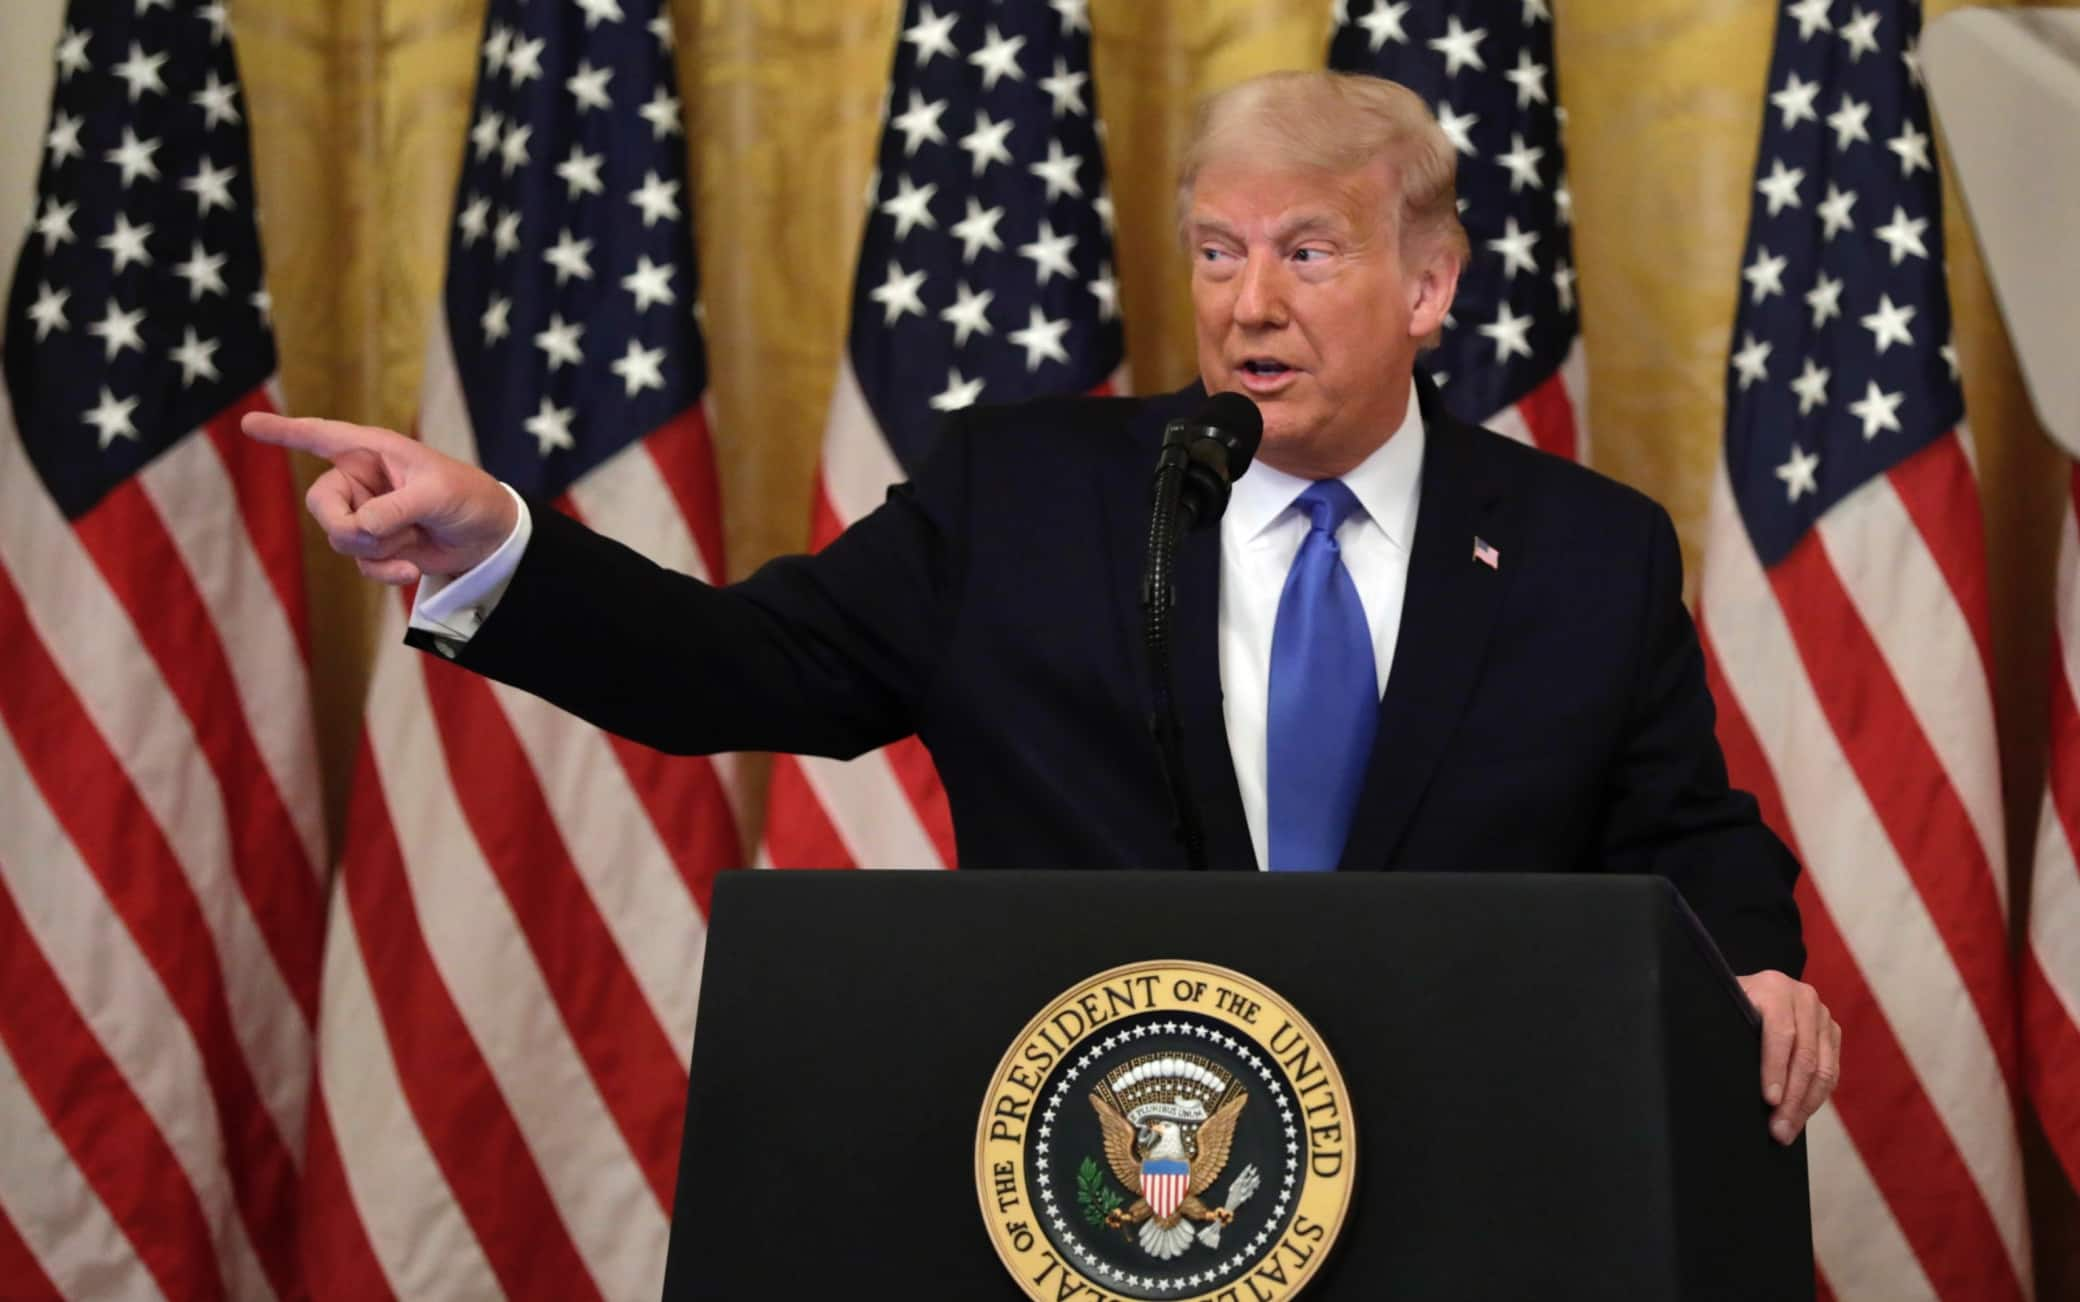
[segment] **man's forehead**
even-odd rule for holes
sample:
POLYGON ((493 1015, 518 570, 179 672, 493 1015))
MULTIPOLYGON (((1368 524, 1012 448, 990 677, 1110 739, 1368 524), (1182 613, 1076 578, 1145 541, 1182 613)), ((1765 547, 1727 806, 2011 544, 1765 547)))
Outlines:
POLYGON ((1388 168, 1381 160, 1342 172, 1308 168, 1275 167, 1227 161, 1207 164, 1194 180, 1186 219, 1191 226, 1230 227, 1265 225, 1278 230, 1312 227, 1361 228, 1390 215, 1388 168))

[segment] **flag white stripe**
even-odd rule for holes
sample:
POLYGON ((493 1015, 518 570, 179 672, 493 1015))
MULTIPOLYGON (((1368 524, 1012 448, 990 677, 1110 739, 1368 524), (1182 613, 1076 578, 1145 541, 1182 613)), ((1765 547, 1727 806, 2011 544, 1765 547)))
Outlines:
POLYGON ((457 459, 476 464, 478 460, 474 442, 474 432, 453 351, 452 338, 443 309, 432 314, 420 407, 419 436, 426 445, 457 459))
POLYGON ((1592 446, 1589 419, 1589 375, 1584 346, 1578 334, 1573 340, 1559 372, 1572 409, 1576 433, 1576 460, 1585 465, 1590 463, 1592 446))
POLYGON ((706 927, 693 896, 602 733, 588 726, 576 726, 570 716, 536 697, 502 686, 493 690, 514 730, 571 857, 573 866, 682 1065, 688 1060, 700 972, 698 962, 688 962, 689 938, 704 938, 706 927))
POLYGON ((239 1299, 274 1296, 241 1218, 223 1162, 226 1148, 200 1050, 162 983, 50 810, 32 794, 36 789, 12 734, 0 727, 0 792, 21 793, 0 820, 0 875, 63 991, 174 1154, 218 1240, 219 1267, 228 1291, 239 1299))
POLYGON ((1519 410, 1514 404, 1491 415, 1482 424, 1491 431, 1528 446, 1535 446, 1535 441, 1528 424, 1519 410))
POLYGON ((825 814, 857 864, 868 867, 941 868, 945 866, 884 754, 875 751, 846 762, 817 756, 796 756, 807 782, 825 814))
MULTIPOLYGON (((942 868, 946 866, 883 751, 875 751, 847 761, 805 755, 795 757, 811 793, 855 864, 864 867, 942 868)), ((840 361, 824 439, 818 482, 841 526, 850 524, 879 506, 890 486, 907 478, 875 423, 848 357, 840 361)))
MULTIPOLYGON (((690 1053, 706 925, 690 890, 604 734, 531 695, 501 686, 492 689, 516 734, 578 874, 682 1065, 690 1053)), ((634 442, 577 482, 570 495, 587 520, 610 520, 622 525, 613 536, 660 563, 705 578, 705 567, 691 533, 643 444, 634 442)), ((474 459, 474 438, 466 409, 456 407, 428 430, 449 454, 474 459)), ((457 393, 449 336, 438 323, 429 362, 428 392, 457 393)))
POLYGON ((165 1296, 115 1220, 76 1167, 68 1150, 49 1126, 4 1044, 0 1044, 0 1115, 9 1119, 0 1132, 0 1213, 10 1221, 46 1275, 65 1298, 148 1299, 165 1296))
MULTIPOLYGON (((1589 448, 1587 420, 1587 371, 1585 354, 1578 337, 1571 345, 1567 356, 1557 371, 1573 417, 1576 437, 1575 460, 1587 464, 1589 448)), ((1487 429, 1528 446, 1537 446, 1536 440, 1519 404, 1513 403, 1500 410, 1489 414, 1479 422, 1487 429)))
POLYGON ((848 356, 840 362, 822 448, 820 479, 841 524, 850 525, 882 504, 889 487, 908 478, 889 448, 866 401, 848 356))
MULTIPOLYGON (((106 581, 26 460, 9 403, 0 398, 0 517, 13 526, 0 531, 0 560, 21 593, 36 632, 177 856, 207 926, 225 978, 233 1030, 291 1154, 300 1152, 302 1081, 307 1077, 311 1036, 231 866, 234 857, 221 788, 191 726, 106 581)), ((33 786, 21 788, 25 802, 34 803, 33 786)))
POLYGON ((2075 702, 2080 704, 2080 525, 2070 505, 2063 516, 2055 595, 2055 650, 2054 671, 2062 674, 2065 687, 2075 702))
POLYGON ((655 562, 712 584, 718 580, 710 573, 689 526, 645 445, 633 442, 574 483, 568 493, 588 525, 634 549, 655 562))
POLYGON ((1807 1130, 1815 1258, 1838 1302, 1940 1302, 1939 1297, 1832 1106, 1824 1107, 1809 1120, 1807 1130))
POLYGON ((493 1298, 503 1295, 497 1278, 410 1110, 366 971, 365 960, 343 888, 335 889, 323 978, 325 1051, 319 1057, 317 1106, 324 1107, 355 1211, 385 1277, 399 1298, 493 1298))
POLYGON ((1726 680, 1774 773, 1813 888, 1820 895, 1910 1063, 1920 1086, 1952 1138, 2000 1234, 2019 1278, 2029 1279, 2029 1250, 2014 1118, 2003 1102, 2009 1097, 1984 1027, 1923 900, 1854 774, 1817 697, 1776 598, 1747 539, 1723 471, 1715 479, 1708 547, 1713 564, 1704 590, 1705 616, 1726 680))
MULTIPOLYGON (((567 1031, 558 1007, 506 897, 461 813, 432 717, 420 658, 394 652, 380 659, 369 707, 370 738, 427 948, 540 1169, 545 1184, 582 1258, 607 1297, 640 1295, 666 1248, 667 1221, 567 1031)), ((389 646, 403 637, 403 613, 387 608, 382 643, 389 646)))
POLYGON ((2080 1026, 2080 987, 2074 984, 2080 976, 2080 871, 2063 823, 2048 801, 2039 822, 2029 924, 2029 941, 2044 976, 2066 1019, 2080 1026))
POLYGON ((1888 476, 1872 477, 1821 518, 1817 526, 1822 547, 1944 769, 1973 826, 2004 910, 2007 904, 2003 819, 1995 725, 1988 673, 1963 608, 1888 476))
MULTIPOLYGON (((2080 875, 2066 826, 2056 806, 2057 792, 2047 788, 2039 823, 2032 880, 2029 941, 2043 975, 2069 1020, 2080 1026, 2080 875)), ((2071 700, 2080 705, 2080 523, 2069 504, 2062 517, 2056 596, 2055 671, 2071 700)), ((2067 755, 2066 763, 2080 764, 2080 755, 2067 755)), ((2066 817, 2080 816, 2080 811, 2067 810, 2066 817)))
POLYGON ((213 441, 205 432, 180 440, 141 472, 138 480, 160 516, 218 631, 249 732, 304 847, 310 869, 321 877, 326 856, 315 742, 307 721, 311 687, 294 627, 234 510, 236 489, 213 441), (222 511, 196 510, 198 502, 226 503, 222 511))

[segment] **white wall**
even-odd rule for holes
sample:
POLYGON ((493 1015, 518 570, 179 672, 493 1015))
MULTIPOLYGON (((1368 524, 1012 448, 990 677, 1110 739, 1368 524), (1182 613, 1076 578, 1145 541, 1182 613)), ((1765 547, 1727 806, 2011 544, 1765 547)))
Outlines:
MULTIPOLYGON (((37 170, 40 163, 54 73, 53 51, 63 23, 64 0, 0 0, 0 60, 8 71, 0 79, 0 305, 5 303, 19 250, 30 219, 37 170)), ((102 51, 89 49, 99 64, 102 51)))

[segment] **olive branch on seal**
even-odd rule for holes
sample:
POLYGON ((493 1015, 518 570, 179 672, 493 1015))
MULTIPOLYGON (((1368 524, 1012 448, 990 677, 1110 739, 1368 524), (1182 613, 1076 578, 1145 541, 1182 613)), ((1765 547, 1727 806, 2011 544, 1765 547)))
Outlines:
POLYGON ((1122 1205, 1123 1199, 1107 1185, 1100 1167, 1093 1158, 1086 1156, 1079 1167, 1077 1182, 1077 1199, 1087 1223, 1096 1228, 1105 1225, 1107 1214, 1122 1205))

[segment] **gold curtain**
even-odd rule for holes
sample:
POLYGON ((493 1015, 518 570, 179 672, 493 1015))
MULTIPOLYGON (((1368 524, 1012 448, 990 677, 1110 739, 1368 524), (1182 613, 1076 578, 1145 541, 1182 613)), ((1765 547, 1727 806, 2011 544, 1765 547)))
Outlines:
MULTIPOLYGON (((1723 411, 1724 380, 1775 6, 1726 0, 1561 1, 1556 59, 1565 101, 1596 465, 1658 498, 1674 513, 1694 579, 1723 411)), ((731 572, 805 543, 811 480, 837 358, 900 0, 673 0, 692 161, 731 572)), ((241 0, 233 14, 250 108, 286 399, 291 410, 410 428, 462 150, 485 0, 241 0)), ((1202 93, 1272 67, 1320 66, 1331 0, 1093 0, 1095 73, 1119 218, 1119 263, 1135 387, 1154 391, 1187 381, 1193 368, 1185 266, 1170 237, 1170 180, 1188 107, 1202 93)), ((1997 688, 2018 901, 2023 899, 2042 765, 2051 581, 2065 464, 2032 420, 1955 183, 1946 170, 1946 239, 1956 331, 1988 522, 1997 688)), ((380 595, 311 539, 322 741, 334 827, 340 826, 380 595)), ((2045 1296, 2080 1296, 2080 1227, 2037 1148, 2031 1159, 2045 1296)), ((1937 0, 1931 21, 1959 5, 1937 0)))

